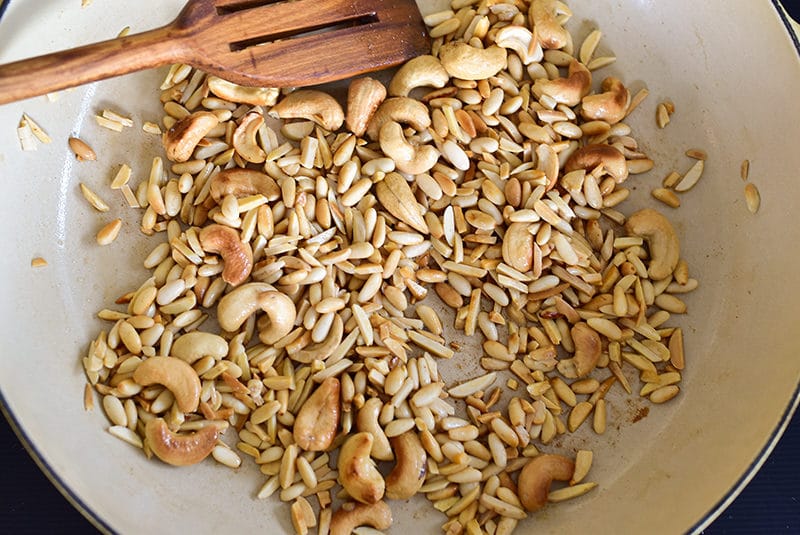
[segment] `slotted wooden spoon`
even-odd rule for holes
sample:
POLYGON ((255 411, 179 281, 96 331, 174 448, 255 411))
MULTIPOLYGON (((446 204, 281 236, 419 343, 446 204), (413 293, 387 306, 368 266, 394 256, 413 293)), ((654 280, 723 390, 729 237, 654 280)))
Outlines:
POLYGON ((94 81, 171 63, 186 63, 241 85, 272 87, 304 86, 328 82, 390 67, 429 51, 429 42, 421 16, 414 0, 190 0, 171 24, 154 30, 16 62, 0 66, 0 104, 44 94, 94 81))

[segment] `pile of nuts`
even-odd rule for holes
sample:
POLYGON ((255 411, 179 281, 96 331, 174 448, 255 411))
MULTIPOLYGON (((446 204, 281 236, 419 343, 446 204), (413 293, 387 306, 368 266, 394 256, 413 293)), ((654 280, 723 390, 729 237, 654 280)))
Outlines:
POLYGON ((572 12, 558 0, 454 0, 450 10, 425 16, 433 41, 432 52, 403 64, 387 86, 367 76, 350 82, 346 108, 324 91, 240 87, 183 65, 173 66, 162 88, 164 147, 172 172, 156 157, 149 178, 135 190, 145 234, 167 234, 143 262, 153 275, 118 301, 126 310, 102 310, 99 316, 113 324, 93 341, 83 362, 91 387, 101 394, 112 434, 172 465, 192 465, 210 456, 232 469, 251 456, 267 479, 257 498, 276 493, 290 505, 296 533, 346 534, 361 525, 386 530, 393 520, 387 500, 406 500, 421 492, 445 515, 444 532, 507 534, 533 510, 590 491, 596 483, 581 483, 591 465, 591 451, 581 450, 575 458, 541 451, 559 435, 576 431, 591 414, 595 433, 606 431, 606 395, 615 383, 632 393, 626 370, 639 372, 640 395, 657 404, 677 396, 684 364, 682 330, 663 326, 673 315, 687 312, 679 295, 695 288, 672 224, 656 210, 644 209, 627 216, 616 208, 629 196, 626 180, 653 167, 623 121, 635 106, 622 80, 606 76, 593 92, 593 74, 614 58, 592 58, 601 34, 593 32, 576 53, 565 24, 572 12), (438 365, 449 359, 478 359, 486 373, 457 385, 445 384, 438 365), (468 337, 483 335, 483 355, 458 354, 443 334, 448 321, 468 337), (553 480, 567 482, 563 489, 549 491, 553 480), (506 406, 499 405, 502 392, 512 395, 506 406))

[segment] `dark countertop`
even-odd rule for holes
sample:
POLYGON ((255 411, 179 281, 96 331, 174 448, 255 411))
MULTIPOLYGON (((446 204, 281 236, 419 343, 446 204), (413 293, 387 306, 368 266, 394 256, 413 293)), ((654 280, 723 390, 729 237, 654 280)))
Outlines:
MULTIPOLYGON (((4 533, 24 534, 29 533, 90 533, 96 530, 61 495, 41 472, 19 442, 4 418, 0 417, 0 451, 5 452, 0 457, 0 524, 4 533)), ((737 499, 705 533, 710 535, 764 533, 800 533, 800 480, 797 476, 800 456, 800 411, 794 417, 791 425, 762 469, 737 499)))

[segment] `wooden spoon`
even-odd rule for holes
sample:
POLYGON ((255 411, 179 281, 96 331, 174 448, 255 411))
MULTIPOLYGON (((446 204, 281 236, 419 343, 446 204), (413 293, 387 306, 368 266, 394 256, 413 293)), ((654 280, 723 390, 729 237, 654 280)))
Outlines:
POLYGON ((421 16, 414 0, 190 0, 172 23, 162 28, 12 63, 0 66, 0 104, 44 94, 94 81, 171 63, 186 63, 238 84, 265 87, 289 87, 319 84, 393 66, 429 50, 429 42, 421 16))

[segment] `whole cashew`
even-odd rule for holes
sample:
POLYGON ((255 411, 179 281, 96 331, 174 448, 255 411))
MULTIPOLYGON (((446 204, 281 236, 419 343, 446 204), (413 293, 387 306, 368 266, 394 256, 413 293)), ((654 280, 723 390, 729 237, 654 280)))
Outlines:
POLYGON ((377 140, 381 129, 384 124, 389 121, 393 121, 404 124, 408 124, 418 132, 423 131, 431 125, 431 120, 429 111, 426 105, 417 100, 406 97, 394 97, 386 100, 378 107, 368 124, 366 131, 367 136, 371 139, 377 140))
POLYGON ((221 171, 212 177, 209 192, 212 199, 219 205, 226 195, 233 195, 237 198, 257 194, 262 194, 270 201, 276 201, 281 195, 280 188, 274 179, 264 173, 252 169, 240 168, 233 168, 221 171))
POLYGON ((515 51, 525 65, 535 62, 541 61, 543 54, 542 48, 538 40, 534 40, 534 35, 528 28, 518 25, 510 25, 502 28, 498 31, 495 37, 495 42, 498 46, 515 51))
POLYGON ((395 161, 396 167, 399 171, 414 175, 425 173, 435 165, 439 157, 439 151, 431 145, 423 145, 415 146, 405 138, 402 126, 394 121, 387 121, 380 129, 379 140, 382 151, 395 161))
POLYGON ((537 511, 546 505, 550 486, 553 480, 568 481, 572 478, 574 471, 574 462, 564 456, 549 454, 542 454, 532 458, 521 471, 518 480, 518 495, 521 503, 527 511, 537 511))
POLYGON ((581 378, 587 376, 596 366, 602 351, 602 343, 599 334, 587 324, 583 322, 579 322, 572 327, 570 333, 575 347, 575 351, 572 358, 559 361, 557 367, 560 373, 567 378, 581 378))
POLYGON ((610 145, 600 144, 591 144, 580 148, 573 153, 565 163, 564 169, 566 173, 580 169, 582 169, 590 171, 602 163, 606 172, 610 174, 618 184, 624 182, 628 176, 627 162, 623 153, 616 148, 610 145))
POLYGON ((215 76, 207 76, 206 82, 211 92, 217 96, 230 102, 248 104, 260 106, 270 106, 274 105, 279 94, 279 88, 273 88, 244 87, 227 81, 215 76))
POLYGON ((397 462, 394 468, 386 478, 386 497, 390 499, 407 500, 418 492, 424 482, 427 469, 427 455, 416 432, 412 430, 392 438, 391 443, 396 453, 397 462))
POLYGON ((179 435, 172 432, 163 418, 154 418, 147 423, 145 429, 145 436, 150 450, 160 459, 164 462, 176 466, 185 466, 195 464, 203 460, 211 453, 215 446, 218 438, 219 432, 217 427, 213 425, 208 425, 193 433, 185 435, 179 435))
POLYGON ((223 296, 220 300, 217 306, 217 318, 220 326, 224 331, 233 332, 239 329, 244 322, 259 308, 258 299, 259 294, 269 291, 275 291, 274 287, 268 284, 259 282, 252 282, 240 286, 223 296))
POLYGON ((238 232, 233 228, 217 224, 212 224, 203 228, 199 234, 200 243, 205 251, 219 254, 225 263, 221 276, 224 281, 235 287, 245 281, 252 271, 253 263, 253 253, 250 244, 241 240, 238 232))
POLYGON ((507 54, 506 49, 496 45, 492 45, 484 49, 474 47, 464 42, 450 42, 440 47, 439 57, 443 67, 451 77, 467 80, 483 80, 495 75, 507 66, 507 54))
POLYGON ((331 445, 335 437, 340 415, 340 381, 334 377, 329 377, 322 382, 302 406, 295 419, 293 430, 294 442, 305 451, 324 451, 331 445))
POLYGON ((648 243, 650 258, 648 269, 648 274, 652 280, 660 280, 669 277, 677 266, 680 256, 680 243, 674 228, 668 219, 656 210, 650 209, 643 209, 632 214, 628 219, 625 225, 627 231, 632 234, 644 238, 648 243))
POLYGON ((573 59, 570 63, 567 77, 550 80, 542 78, 536 80, 533 85, 532 90, 538 96, 547 95, 553 98, 556 102, 565 104, 569 106, 575 106, 580 103, 582 98, 588 94, 591 88, 592 79, 591 72, 581 63, 573 59))
POLYGON ((194 412, 198 409, 201 387, 201 383, 196 371, 186 362, 180 359, 172 357, 156 356, 142 361, 134 371, 133 378, 136 383, 142 386, 146 386, 157 383, 163 385, 172 392, 178 409, 185 413, 194 412))
POLYGON ((386 461, 390 461, 394 459, 394 454, 390 443, 378 421, 383 402, 379 398, 371 397, 364 404, 358 412, 356 419, 356 426, 359 431, 363 432, 367 432, 374 438, 372 446, 371 456, 377 460, 386 461))
POLYGON ((216 115, 210 112, 202 111, 190 114, 173 125, 162 137, 162 142, 168 158, 175 162, 185 162, 190 159, 196 146, 213 128, 219 124, 219 120, 216 115))
POLYGON ((556 0, 532 0, 528 13, 530 24, 536 33, 542 47, 546 49, 562 49, 569 41, 569 35, 566 29, 558 22, 557 17, 560 14, 570 15, 571 13, 563 3, 556 0))
POLYGON ((191 364, 204 357, 210 356, 216 360, 220 360, 228 354, 228 342, 223 338, 213 333, 197 331, 194 331, 184 334, 174 340, 170 352, 172 356, 191 364))
POLYGON ((296 317, 296 307, 294 302, 286 295, 277 291, 268 291, 258 295, 258 305, 265 313, 269 319, 269 324, 265 326, 259 325, 260 329, 259 334, 259 340, 265 344, 272 345, 292 331, 296 317))
POLYGON ((356 528, 360 526, 370 526, 379 530, 385 530, 392 526, 392 513, 390 507, 383 501, 379 501, 371 505, 361 504, 357 504, 350 510, 341 508, 332 515, 330 526, 330 535, 351 535, 356 528))
POLYGON ((622 120, 626 115, 630 100, 630 93, 619 79, 612 77, 608 77, 603 82, 601 87, 604 92, 599 94, 585 96, 582 101, 581 114, 586 120, 603 120, 612 125, 622 120))
POLYGON ((339 314, 335 314, 329 333, 325 340, 315 344, 311 344, 299 350, 289 350, 289 357, 294 361, 308 364, 315 360, 324 360, 331 355, 341 342, 344 332, 344 324, 339 314))
POLYGON ((528 271, 532 268, 533 258, 533 252, 534 236, 529 232, 530 223, 514 222, 509 225, 503 238, 502 245, 502 252, 503 260, 510 266, 519 271, 524 273, 528 271))
POLYGON ((264 122, 264 117, 259 113, 252 112, 245 115, 241 122, 234 131, 232 138, 232 144, 237 153, 245 160, 252 163, 263 163, 266 158, 266 154, 262 148, 258 145, 256 138, 259 128, 264 122))
POLYGON ((441 88, 445 86, 449 80, 449 75, 437 58, 431 55, 422 55, 408 61, 396 72, 391 81, 389 87, 389 95, 394 96, 407 97, 412 90, 418 87, 428 87, 441 88))
POLYGON ((275 118, 287 119, 296 118, 311 120, 329 131, 339 130, 344 121, 344 112, 341 106, 333 97, 326 93, 318 90, 303 89, 292 92, 269 110, 269 115, 275 118))
POLYGON ((382 499, 385 489, 385 483, 383 477, 376 467, 370 456, 373 440, 372 434, 365 432, 359 432, 349 437, 341 447, 338 459, 338 478, 340 483, 351 498, 361 503, 373 504, 382 499))
POLYGON ((348 89, 347 104, 347 112, 345 122, 349 130, 358 137, 363 136, 369 122, 376 111, 386 97, 386 88, 382 83, 372 78, 366 77, 353 80, 350 84, 348 89))

